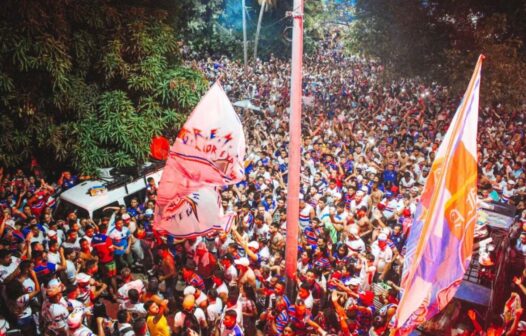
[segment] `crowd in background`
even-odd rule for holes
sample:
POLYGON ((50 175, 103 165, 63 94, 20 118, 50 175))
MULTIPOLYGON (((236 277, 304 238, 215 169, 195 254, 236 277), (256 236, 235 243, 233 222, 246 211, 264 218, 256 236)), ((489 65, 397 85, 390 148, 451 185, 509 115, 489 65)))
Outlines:
MULTIPOLYGON (((0 310, 0 335, 17 328, 25 335, 173 335, 314 335, 385 335, 400 298, 400 278, 411 220, 435 155, 460 100, 443 86, 414 79, 386 81, 382 64, 344 54, 336 33, 321 41, 317 53, 305 56, 303 76, 302 153, 298 259, 295 298, 285 294, 284 259, 288 165, 288 133, 290 62, 274 58, 256 62, 245 72, 242 63, 226 58, 188 61, 189 65, 201 69, 211 82, 222 76, 222 85, 232 102, 250 99, 255 108, 237 108, 247 136, 246 180, 221 192, 224 211, 237 213, 237 223, 231 231, 185 240, 154 236, 151 225, 156 196, 156 181, 149 180, 145 199, 132 199, 128 205, 112 209, 114 215, 98 219, 80 218, 74 210, 59 218, 54 217, 52 195, 75 186, 80 178, 65 171, 58 181, 49 181, 36 164, 29 171, 0 169, 0 287, 2 291, 0 310)), ((525 110, 504 110, 501 106, 481 107, 478 140, 479 198, 486 202, 499 202, 515 206, 525 230, 511 247, 520 255, 526 255, 525 169, 526 165, 525 110)), ((478 312, 471 310, 454 327, 456 334, 475 335, 486 333, 514 335, 522 332, 521 309, 505 321, 496 316, 484 330, 478 312)), ((526 276, 519 270, 513 284, 523 303, 526 298, 526 276)))

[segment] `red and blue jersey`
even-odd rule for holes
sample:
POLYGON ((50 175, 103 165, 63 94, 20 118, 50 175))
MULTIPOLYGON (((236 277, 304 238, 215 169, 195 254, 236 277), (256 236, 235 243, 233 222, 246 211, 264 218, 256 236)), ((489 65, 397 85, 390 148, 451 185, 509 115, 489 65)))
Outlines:
POLYGON ((280 312, 280 313, 276 318, 276 327, 279 335, 281 335, 289 322, 290 318, 289 319, 289 315, 286 309, 285 309, 280 312))
POLYGON ((331 268, 331 265, 328 259, 324 257, 319 257, 313 261, 313 266, 323 271, 327 270, 331 268))
POLYGON ((312 246, 316 246, 317 244, 317 237, 316 233, 312 227, 310 226, 309 226, 304 229, 304 234, 306 238, 307 244, 312 246))
POLYGON ((34 268, 34 270, 36 274, 38 279, 42 284, 42 282, 46 283, 49 278, 55 274, 56 270, 56 266, 55 264, 44 261, 41 262, 36 264, 34 268))
POLYGON ((203 281, 201 277, 195 273, 193 273, 190 278, 189 280, 188 278, 187 284, 192 286, 202 291, 206 290, 205 289, 205 286, 203 281))

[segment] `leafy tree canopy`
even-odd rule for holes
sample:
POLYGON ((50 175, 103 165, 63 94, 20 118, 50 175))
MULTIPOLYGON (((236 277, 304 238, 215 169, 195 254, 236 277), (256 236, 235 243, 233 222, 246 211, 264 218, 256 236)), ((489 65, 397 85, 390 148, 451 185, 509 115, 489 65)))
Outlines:
POLYGON ((485 54, 486 61, 483 67, 483 75, 481 99, 488 104, 496 104, 500 103, 513 107, 522 104, 523 92, 526 87, 526 51, 524 43, 526 39, 526 4, 520 0, 501 1, 497 0, 480 1, 476 0, 402 0, 398 1, 382 0, 356 0, 355 19, 347 39, 349 50, 381 60, 386 66, 388 71, 394 78, 402 76, 419 76, 441 82, 450 86, 458 93, 463 92, 479 53, 485 54))
POLYGON ((169 20, 174 18, 168 14, 173 8, 163 8, 162 1, 58 0, 5 0, 0 15, 0 109, 2 113, 2 131, 0 135, 0 165, 11 167, 18 166, 35 156, 41 164, 53 168, 66 162, 86 173, 94 173, 97 167, 124 167, 145 161, 148 155, 150 139, 166 130, 176 128, 184 119, 185 114, 197 103, 207 84, 201 74, 181 66, 177 34, 169 20))

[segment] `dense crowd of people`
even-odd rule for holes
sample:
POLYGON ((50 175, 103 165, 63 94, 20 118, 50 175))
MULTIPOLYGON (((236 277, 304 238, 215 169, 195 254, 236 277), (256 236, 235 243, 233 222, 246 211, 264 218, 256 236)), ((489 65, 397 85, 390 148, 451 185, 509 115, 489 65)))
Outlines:
MULTIPOLYGON (((298 258, 295 297, 286 296, 284 272, 288 154, 289 62, 272 57, 267 61, 256 61, 245 74, 242 63, 225 58, 187 62, 201 70, 211 82, 221 76, 223 87, 232 101, 249 99, 258 109, 238 108, 247 139, 246 181, 222 190, 223 210, 237 213, 237 224, 229 231, 197 238, 180 240, 154 236, 151 225, 157 185, 150 179, 146 199, 133 199, 128 205, 115 208, 113 216, 97 219, 79 218, 74 210, 62 218, 54 218, 52 195, 75 186, 80 179, 65 171, 58 181, 48 181, 37 165, 29 171, 0 169, 0 287, 2 291, 0 310, 0 336, 18 328, 24 335, 149 335, 153 336, 182 335, 385 335, 400 298, 399 283, 411 220, 437 150, 460 100, 445 88, 433 82, 430 86, 416 79, 386 82, 381 64, 344 54, 336 34, 320 42, 317 53, 305 56, 303 88, 303 133, 298 258)), ((526 165, 525 110, 509 111, 497 106, 481 108, 479 128, 479 193, 482 201, 507 203, 517 208, 522 232, 512 249, 526 257, 525 169, 526 165)), ((521 309, 517 309, 509 319, 496 318, 486 326, 473 309, 453 327, 457 335, 513 335, 522 331, 521 309)), ((526 272, 520 270, 513 282, 520 299, 526 302, 526 272)))

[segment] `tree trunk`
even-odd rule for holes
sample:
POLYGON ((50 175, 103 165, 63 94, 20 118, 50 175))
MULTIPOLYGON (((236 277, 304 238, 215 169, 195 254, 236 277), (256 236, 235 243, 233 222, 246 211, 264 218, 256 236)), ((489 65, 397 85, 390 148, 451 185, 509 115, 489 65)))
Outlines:
POLYGON ((258 60, 257 59, 257 54, 258 44, 260 32, 261 25, 263 14, 265 10, 266 5, 266 1, 263 1, 261 5, 259 15, 256 32, 255 38, 254 53, 254 61, 258 60))

